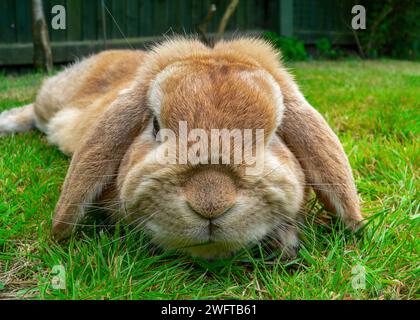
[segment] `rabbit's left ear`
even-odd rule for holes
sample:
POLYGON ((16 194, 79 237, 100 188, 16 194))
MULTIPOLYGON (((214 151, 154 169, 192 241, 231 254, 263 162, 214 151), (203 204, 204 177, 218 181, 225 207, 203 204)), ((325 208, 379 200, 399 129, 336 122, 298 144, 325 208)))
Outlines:
POLYGON ((281 64, 279 54, 269 43, 258 39, 240 39, 230 42, 222 42, 216 45, 214 49, 234 52, 242 58, 247 57, 253 59, 253 63, 270 72, 280 87, 283 96, 284 112, 281 124, 278 129, 278 133, 289 148, 294 154, 305 172, 306 181, 315 191, 325 207, 340 216, 347 226, 353 230, 362 225, 362 217, 360 211, 359 199, 348 160, 339 140, 323 118, 306 100, 300 92, 292 77, 281 64))
POLYGON ((285 109, 282 123, 278 129, 278 133, 299 161, 305 172, 306 181, 314 190, 327 209, 337 214, 351 230, 357 230, 363 223, 363 218, 360 212, 359 199, 348 159, 339 140, 322 116, 307 102, 290 76, 285 70, 280 70, 277 78, 283 94, 285 109))
POLYGON ((52 234, 58 240, 68 237, 74 228, 83 216, 86 205, 94 200, 102 191, 116 176, 122 158, 134 139, 145 127, 150 117, 150 113, 145 104, 140 94, 126 93, 117 98, 100 117, 95 126, 91 128, 78 150, 73 156, 59 200, 57 204, 53 221, 52 234))

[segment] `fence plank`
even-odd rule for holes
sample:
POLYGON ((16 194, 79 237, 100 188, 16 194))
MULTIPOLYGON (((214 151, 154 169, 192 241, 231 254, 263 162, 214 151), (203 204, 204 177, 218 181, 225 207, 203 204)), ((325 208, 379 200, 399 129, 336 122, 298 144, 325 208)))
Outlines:
POLYGON ((82 4, 81 0, 67 0, 67 4, 66 8, 67 14, 67 40, 73 41, 82 39, 82 4))
POLYGON ((280 3, 280 29, 281 35, 290 37, 293 36, 293 0, 281 0, 280 3))
POLYGON ((0 3, 0 42, 5 43, 13 43, 17 41, 16 34, 16 19, 14 13, 16 9, 16 4, 14 0, 1 0, 0 3))
POLYGON ((179 14, 179 0, 173 0, 167 2, 167 9, 166 7, 167 13, 167 29, 169 30, 169 34, 175 33, 179 33, 180 28, 181 24, 178 14, 179 14))
POLYGON ((149 36, 153 34, 152 23, 152 12, 153 8, 152 5, 153 1, 151 0, 142 0, 139 7, 139 15, 140 19, 139 24, 139 35, 142 36, 149 36))
POLYGON ((249 9, 251 13, 253 22, 252 25, 256 27, 256 29, 264 29, 264 22, 265 4, 257 0, 250 0, 250 4, 249 9))
POLYGON ((181 14, 182 28, 182 33, 189 33, 193 31, 194 27, 192 23, 192 12, 191 14, 192 8, 192 4, 193 0, 182 0, 180 4, 181 8, 180 10, 181 14))
POLYGON ((169 28, 167 24, 167 1, 163 0, 156 0, 154 1, 153 2, 152 10, 153 22, 153 28, 154 32, 156 35, 160 35, 168 31, 169 28))
POLYGON ((17 42, 24 43, 28 42, 32 42, 32 29, 31 25, 32 19, 31 0, 16 0, 16 30, 17 42))
POLYGON ((98 30, 98 26, 97 22, 98 18, 97 15, 99 10, 100 13, 100 7, 98 7, 97 2, 98 1, 91 0, 87 1, 83 1, 82 6, 82 28, 83 40, 90 40, 99 39, 100 37, 97 32, 98 30))
POLYGON ((192 32, 196 32, 196 28, 197 26, 201 21, 200 22, 201 14, 201 8, 200 1, 194 0, 192 0, 191 6, 190 8, 191 22, 191 26, 192 32))
POLYGON ((131 37, 135 37, 138 35, 139 21, 139 1, 137 0, 127 0, 126 9, 127 22, 126 27, 126 36, 130 38, 131 37))
MULTIPOLYGON (((114 24, 111 16, 110 13, 112 9, 112 4, 113 0, 103 0, 104 9, 105 13, 105 30, 106 40, 111 39, 112 39, 112 32, 113 24, 114 24)), ((115 0, 117 1, 119 0, 115 0)))
POLYGON ((110 9, 111 13, 109 13, 109 14, 111 18, 112 30, 111 34, 113 39, 115 39, 124 38, 126 33, 126 1, 124 0, 113 0, 112 5, 110 9))
POLYGON ((236 8, 235 16, 236 18, 236 29, 240 31, 246 30, 248 26, 247 23, 247 8, 246 4, 247 0, 242 0, 243 3, 236 8))
POLYGON ((106 15, 107 15, 105 10, 103 6, 102 5, 102 0, 96 0, 97 10, 96 22, 97 32, 97 39, 100 39, 104 45, 104 49, 106 46, 106 15))

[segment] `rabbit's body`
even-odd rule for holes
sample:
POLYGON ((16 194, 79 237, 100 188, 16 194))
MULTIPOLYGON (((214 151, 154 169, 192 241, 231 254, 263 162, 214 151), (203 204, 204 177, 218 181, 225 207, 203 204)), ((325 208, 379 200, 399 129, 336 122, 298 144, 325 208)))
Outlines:
POLYGON ((74 153, 88 130, 93 127, 98 118, 118 95, 120 91, 130 86, 135 77, 136 71, 144 59, 144 51, 116 50, 114 51, 105 51, 85 59, 67 68, 44 82, 37 96, 34 106, 35 123, 38 128, 46 133, 50 142, 56 145, 65 153, 70 155, 74 153))
MULTIPOLYGON (((293 256, 298 246, 298 226, 311 185, 326 206, 340 216, 351 229, 357 228, 361 220, 357 195, 348 161, 337 138, 322 118, 304 99, 290 75, 281 65, 277 54, 263 40, 245 39, 218 43, 213 50, 195 40, 178 39, 168 41, 149 52, 135 51, 108 51, 85 59, 46 81, 38 94, 35 104, 15 111, 13 116, 0 114, 0 128, 15 128, 35 122, 62 151, 73 156, 53 223, 53 234, 59 238, 67 237, 91 203, 100 201, 119 205, 113 216, 145 229, 156 243, 166 248, 175 248, 203 257, 212 258, 225 256, 241 248, 265 240, 283 251, 286 256, 293 256), (189 160, 183 164, 182 122, 186 124, 187 132, 197 129, 208 136, 215 129, 264 132, 260 147, 251 146, 256 160, 262 159, 261 171, 257 175, 246 173, 250 163, 232 161, 237 146, 227 150, 218 148, 216 154, 201 156, 199 163, 189 160), (175 146, 175 163, 164 163, 160 161, 169 151, 168 146, 175 146), (173 133, 174 141, 156 139, 160 127, 173 133), (231 162, 218 161, 225 157, 231 162)), ((204 146, 201 137, 196 144, 204 146)))

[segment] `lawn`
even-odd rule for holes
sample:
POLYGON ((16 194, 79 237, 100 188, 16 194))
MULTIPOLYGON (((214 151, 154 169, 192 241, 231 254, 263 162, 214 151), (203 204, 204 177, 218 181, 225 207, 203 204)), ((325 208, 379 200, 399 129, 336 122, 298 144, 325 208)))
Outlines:
MULTIPOLYGON (((418 174, 419 155, 420 63, 386 60, 376 61, 312 62, 290 64, 291 68, 306 97, 325 117, 341 140, 352 164, 355 178, 362 200, 362 209, 369 222, 363 234, 356 236, 345 231, 340 223, 313 201, 302 235, 302 248, 296 260, 285 263, 264 259, 256 252, 243 251, 231 259, 208 262, 174 254, 153 251, 141 234, 131 232, 122 226, 107 229, 90 226, 84 227, 65 244, 57 244, 50 239, 51 218, 69 162, 68 158, 52 147, 40 133, 33 132, 0 138, 0 298, 65 299, 185 299, 224 298, 243 299, 420 299, 419 185, 418 174), (52 282, 57 265, 63 266, 65 273, 65 288, 57 288, 52 282)), ((10 75, 0 72, 0 111, 25 104, 33 100, 44 76, 40 74, 10 75)))

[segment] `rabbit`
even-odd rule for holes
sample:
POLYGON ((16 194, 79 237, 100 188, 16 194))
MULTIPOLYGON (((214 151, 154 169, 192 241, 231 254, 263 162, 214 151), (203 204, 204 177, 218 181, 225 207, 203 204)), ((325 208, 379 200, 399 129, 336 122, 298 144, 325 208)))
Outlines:
POLYGON ((44 82, 34 103, 0 114, 0 135, 37 128, 45 133, 49 141, 72 158, 52 222, 52 236, 59 240, 67 238, 85 215, 87 207, 92 203, 117 204, 113 217, 145 230, 152 242, 165 249, 175 249, 190 255, 210 259, 227 257, 241 249, 267 240, 286 257, 295 257, 299 247, 299 227, 305 204, 312 189, 326 208, 337 215, 351 231, 357 231, 363 224, 358 196, 348 159, 337 137, 324 119, 305 99, 291 75, 282 64, 280 53, 264 40, 257 38, 242 38, 220 41, 211 48, 193 38, 178 37, 166 40, 148 50, 118 50, 104 51, 78 62, 44 82), (263 154, 263 171, 256 175, 246 174, 243 163, 178 163, 162 164, 157 159, 168 142, 158 140, 159 132, 169 129, 179 135, 180 121, 186 121, 189 130, 199 128, 207 132, 215 128, 264 129, 263 154))

